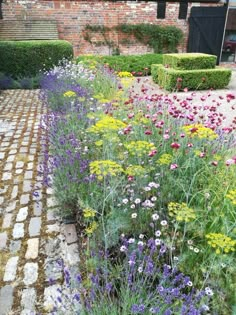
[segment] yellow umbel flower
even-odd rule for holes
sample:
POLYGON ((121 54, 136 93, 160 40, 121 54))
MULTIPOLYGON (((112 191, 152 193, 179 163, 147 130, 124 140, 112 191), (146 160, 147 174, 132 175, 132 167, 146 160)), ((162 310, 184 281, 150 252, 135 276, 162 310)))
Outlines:
POLYGON ((76 97, 76 93, 73 91, 70 90, 66 92, 62 95, 65 97, 69 98, 76 97))
POLYGON ((225 235, 220 233, 210 233, 206 235, 206 237, 208 240, 208 244, 215 249, 216 254, 225 253, 234 252, 235 250, 236 241, 225 235))
POLYGON ((196 217, 195 213, 193 209, 188 207, 186 203, 179 203, 171 202, 168 204, 168 208, 169 216, 174 217, 175 217, 176 220, 180 222, 189 222, 195 219, 196 217))
POLYGON ((139 165, 131 165, 127 167, 125 171, 126 174, 132 176, 140 176, 145 174, 146 172, 145 168, 139 165))
POLYGON ((101 160, 97 161, 94 161, 90 163, 90 173, 93 174, 97 175, 98 180, 102 180, 105 176, 109 175, 112 176, 116 176, 116 175, 121 173, 124 172, 121 166, 117 163, 113 161, 109 160, 101 160))
POLYGON ((131 73, 127 71, 121 71, 117 73, 117 76, 121 78, 125 77, 129 77, 133 78, 133 77, 132 73, 131 73))
POLYGON ((117 131, 126 127, 126 124, 121 121, 110 116, 106 116, 100 120, 93 126, 88 129, 89 132, 94 133, 105 133, 115 131, 117 131))
POLYGON ((158 160, 157 163, 161 165, 169 165, 172 161, 172 155, 168 154, 162 154, 158 160))
POLYGON ((208 128, 201 124, 190 124, 192 125, 183 126, 182 128, 186 134, 187 135, 193 138, 194 137, 201 139, 206 139, 213 140, 217 138, 218 136, 212 129, 208 128))
POLYGON ((93 232, 97 229, 98 225, 95 221, 91 223, 85 230, 85 232, 89 235, 93 234, 93 232))
POLYGON ((88 218, 93 217, 96 215, 96 211, 90 208, 86 208, 83 210, 83 214, 84 218, 88 218))
POLYGON ((236 205, 236 190, 231 190, 227 193, 229 194, 226 194, 226 197, 228 200, 229 198, 233 205, 236 205))
POLYGON ((131 155, 141 157, 145 155, 148 155, 149 152, 153 150, 156 150, 156 148, 153 143, 150 143, 146 141, 132 141, 123 145, 128 150, 131 155))

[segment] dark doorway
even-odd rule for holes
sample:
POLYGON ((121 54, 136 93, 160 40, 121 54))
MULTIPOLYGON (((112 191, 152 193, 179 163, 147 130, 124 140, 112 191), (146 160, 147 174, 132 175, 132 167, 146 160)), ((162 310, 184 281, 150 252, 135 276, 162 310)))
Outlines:
POLYGON ((220 7, 192 7, 189 19, 189 31, 188 48, 188 52, 198 52, 210 54, 217 56, 217 63, 218 65, 221 52, 221 47, 223 38, 225 22, 227 9, 225 5, 220 7))

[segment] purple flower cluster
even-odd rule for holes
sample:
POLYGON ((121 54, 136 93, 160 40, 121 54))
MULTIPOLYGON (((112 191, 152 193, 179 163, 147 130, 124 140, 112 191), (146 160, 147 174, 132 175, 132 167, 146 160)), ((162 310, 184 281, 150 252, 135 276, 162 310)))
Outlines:
MULTIPOLYGON (((209 298, 204 290, 198 290, 194 288, 190 278, 179 271, 176 267, 172 267, 162 262, 163 250, 164 244, 161 246, 156 246, 152 238, 143 244, 143 246, 137 245, 136 242, 129 243, 128 240, 123 239, 123 246, 127 249, 122 254, 124 259, 116 266, 112 266, 108 263, 107 256, 103 253, 99 252, 97 257, 91 252, 91 258, 99 260, 99 266, 88 274, 85 280, 79 273, 75 278, 79 285, 79 291, 71 293, 71 299, 75 300, 75 303, 79 302, 82 306, 82 310, 80 314, 98 314, 97 310, 103 309, 107 304, 107 312, 109 308, 109 303, 116 305, 120 314, 139 314, 178 315, 198 315, 205 314, 210 309, 207 305, 209 302, 209 298), (124 302, 120 303, 121 299, 124 302)), ((67 268, 64 267, 64 276, 67 287, 71 286, 72 278, 67 268)), ((63 297, 60 295, 63 302, 63 297)))

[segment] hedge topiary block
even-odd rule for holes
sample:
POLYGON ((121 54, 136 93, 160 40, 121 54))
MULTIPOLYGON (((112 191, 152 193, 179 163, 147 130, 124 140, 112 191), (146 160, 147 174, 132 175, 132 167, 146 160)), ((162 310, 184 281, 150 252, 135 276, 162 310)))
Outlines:
POLYGON ((210 88, 216 89, 220 89, 226 87, 229 83, 231 76, 232 71, 229 69, 220 68, 210 69, 188 70, 178 70, 162 66, 158 68, 158 84, 165 89, 169 91, 178 90, 182 90, 187 87, 190 90, 197 90, 212 89, 210 88))
POLYGON ((211 69, 215 68, 217 57, 213 55, 206 54, 200 53, 183 53, 181 54, 164 54, 163 57, 163 65, 168 65, 168 67, 181 70, 185 70, 204 69, 211 69))
POLYGON ((38 74, 40 70, 48 70, 59 63, 58 62, 64 58, 72 59, 73 55, 73 49, 72 45, 68 42, 63 40, 34 40, 30 41, 0 41, 0 71, 15 78, 21 76, 21 77, 26 76, 32 77, 38 74))
POLYGON ((151 75, 154 82, 158 84, 158 74, 159 68, 163 67, 163 65, 161 64, 155 64, 151 65, 151 75))

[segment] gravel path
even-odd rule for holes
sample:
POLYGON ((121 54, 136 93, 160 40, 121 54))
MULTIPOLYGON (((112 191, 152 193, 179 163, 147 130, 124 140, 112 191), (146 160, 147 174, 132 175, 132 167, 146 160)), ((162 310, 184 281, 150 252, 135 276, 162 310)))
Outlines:
POLYGON ((14 314, 19 315, 47 314, 52 308, 54 304, 51 297, 57 293, 57 289, 63 285, 63 269, 59 262, 62 257, 68 265, 78 264, 79 260, 76 229, 74 225, 62 226, 55 215, 55 203, 52 189, 42 188, 42 179, 38 172, 42 158, 42 143, 40 123, 41 116, 47 111, 39 100, 39 90, 9 90, 1 93, 0 98, 0 230, 0 315, 14 314), (56 280, 53 284, 51 279, 56 280))
POLYGON ((174 93, 170 93, 164 90, 160 89, 158 85, 153 82, 151 77, 146 77, 136 78, 132 90, 132 95, 136 94, 141 95, 146 94, 150 96, 152 94, 162 94, 167 95, 171 98, 176 97, 174 101, 177 107, 179 103, 184 100, 187 100, 190 105, 195 105, 197 106, 202 105, 217 106, 220 113, 222 113, 225 118, 222 125, 223 127, 227 127, 232 124, 235 126, 236 122, 236 71, 232 71, 232 76, 229 85, 226 89, 212 91, 180 92, 174 93), (230 100, 226 96, 232 94, 235 98, 230 100), (191 98, 192 96, 192 100, 188 100, 191 98))

